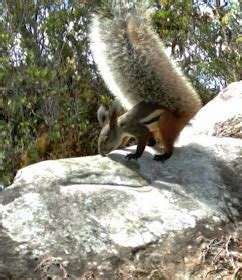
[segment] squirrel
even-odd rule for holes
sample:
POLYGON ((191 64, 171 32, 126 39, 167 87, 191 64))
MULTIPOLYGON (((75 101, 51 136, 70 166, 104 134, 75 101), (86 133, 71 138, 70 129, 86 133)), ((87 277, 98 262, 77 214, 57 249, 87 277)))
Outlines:
POLYGON ((108 112, 103 105, 99 108, 97 113, 99 122, 102 127, 98 142, 98 152, 103 156, 120 147, 130 138, 134 138, 138 140, 136 152, 127 154, 125 158, 137 160, 142 154, 149 140, 154 144, 153 135, 158 134, 163 142, 164 154, 154 156, 154 160, 165 162, 173 153, 175 139, 189 121, 201 108, 201 101, 198 95, 180 69, 166 53, 164 46, 157 34, 152 30, 151 25, 137 10, 131 11, 124 8, 114 11, 113 19, 98 15, 93 15, 89 33, 90 47, 95 62, 102 77, 110 91, 128 111, 119 116, 119 106, 116 100, 108 112))

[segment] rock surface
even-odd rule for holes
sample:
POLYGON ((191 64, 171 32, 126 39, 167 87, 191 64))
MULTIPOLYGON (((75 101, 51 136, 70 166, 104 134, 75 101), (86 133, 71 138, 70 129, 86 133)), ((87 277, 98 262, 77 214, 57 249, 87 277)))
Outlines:
POLYGON ((152 161, 153 150, 148 148, 142 158, 137 162, 130 162, 124 159, 124 151, 114 152, 108 157, 103 158, 99 156, 58 160, 41 162, 22 169, 18 172, 13 184, 2 192, 1 197, 2 204, 1 209, 2 214, 1 251, 3 262, 0 266, 1 274, 9 276, 23 276, 36 277, 37 273, 34 269, 43 257, 50 256, 68 262, 70 275, 79 276, 88 269, 97 269, 107 277, 111 273, 110 279, 114 279, 112 274, 117 260, 129 258, 132 252, 146 246, 160 241, 162 237, 172 233, 196 228, 201 222, 208 227, 212 224, 217 225, 239 220, 241 200, 240 192, 242 168, 242 160, 241 141, 237 139, 222 139, 206 137, 199 139, 199 143, 193 143, 177 149, 173 157, 164 164, 152 161))
POLYGON ((204 135, 224 137, 231 137, 238 138, 242 139, 242 81, 232 83, 218 94, 216 97, 209 102, 200 110, 192 121, 190 128, 188 127, 183 131, 181 137, 188 138, 194 135, 204 135))
MULTIPOLYGON (((40 279, 51 277, 55 279, 115 279, 202 279, 198 274, 201 269, 199 260, 201 253, 205 258, 212 243, 208 239, 228 235, 231 231, 242 233, 241 225, 242 209, 242 143, 240 139, 211 137, 213 124, 206 122, 206 127, 211 129, 202 132, 201 126, 199 136, 190 137, 191 127, 184 130, 173 156, 163 164, 152 160, 155 150, 147 147, 143 156, 137 161, 127 161, 124 157, 128 150, 136 149, 132 146, 125 151, 115 151, 107 157, 94 156, 41 162, 19 170, 12 185, 0 193, 1 222, 0 241, 0 279, 25 279, 29 277, 40 279)), ((211 123, 221 118, 210 118, 211 123)), ((233 91, 233 86, 227 93, 233 91)))

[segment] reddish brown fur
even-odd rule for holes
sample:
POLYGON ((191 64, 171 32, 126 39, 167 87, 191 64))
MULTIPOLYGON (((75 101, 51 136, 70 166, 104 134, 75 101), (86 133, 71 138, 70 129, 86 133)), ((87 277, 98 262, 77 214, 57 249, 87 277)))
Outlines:
POLYGON ((159 121, 159 128, 165 151, 165 153, 172 153, 173 151, 174 143, 179 134, 185 126, 190 119, 191 117, 185 114, 178 117, 174 116, 175 115, 170 112, 166 111, 161 117, 159 121))

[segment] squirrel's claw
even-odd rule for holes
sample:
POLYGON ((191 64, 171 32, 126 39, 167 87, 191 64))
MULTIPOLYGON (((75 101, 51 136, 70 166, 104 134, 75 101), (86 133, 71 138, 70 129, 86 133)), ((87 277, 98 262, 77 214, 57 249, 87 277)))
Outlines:
POLYGON ((137 162, 137 159, 140 157, 138 155, 134 153, 135 154, 130 153, 126 155, 125 158, 129 160, 131 159, 135 159, 137 162))

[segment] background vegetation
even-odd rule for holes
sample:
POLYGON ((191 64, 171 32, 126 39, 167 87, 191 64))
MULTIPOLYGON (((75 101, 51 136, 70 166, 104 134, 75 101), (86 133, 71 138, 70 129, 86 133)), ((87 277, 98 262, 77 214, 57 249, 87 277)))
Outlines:
MULTIPOLYGON (((9 184, 18 169, 29 164, 43 160, 67 157, 91 155, 97 152, 96 142, 99 129, 96 119, 96 110, 100 103, 108 103, 110 96, 97 72, 89 50, 87 37, 90 15, 97 7, 101 10, 106 8, 101 1, 52 0, 5 0, 1 3, 0 28, 0 143, 0 183, 9 184)), ((205 102, 211 98, 229 83, 239 79, 239 11, 239 1, 178 1, 164 0, 156 3, 156 13, 153 18, 154 26, 166 45, 189 77, 205 102)))

